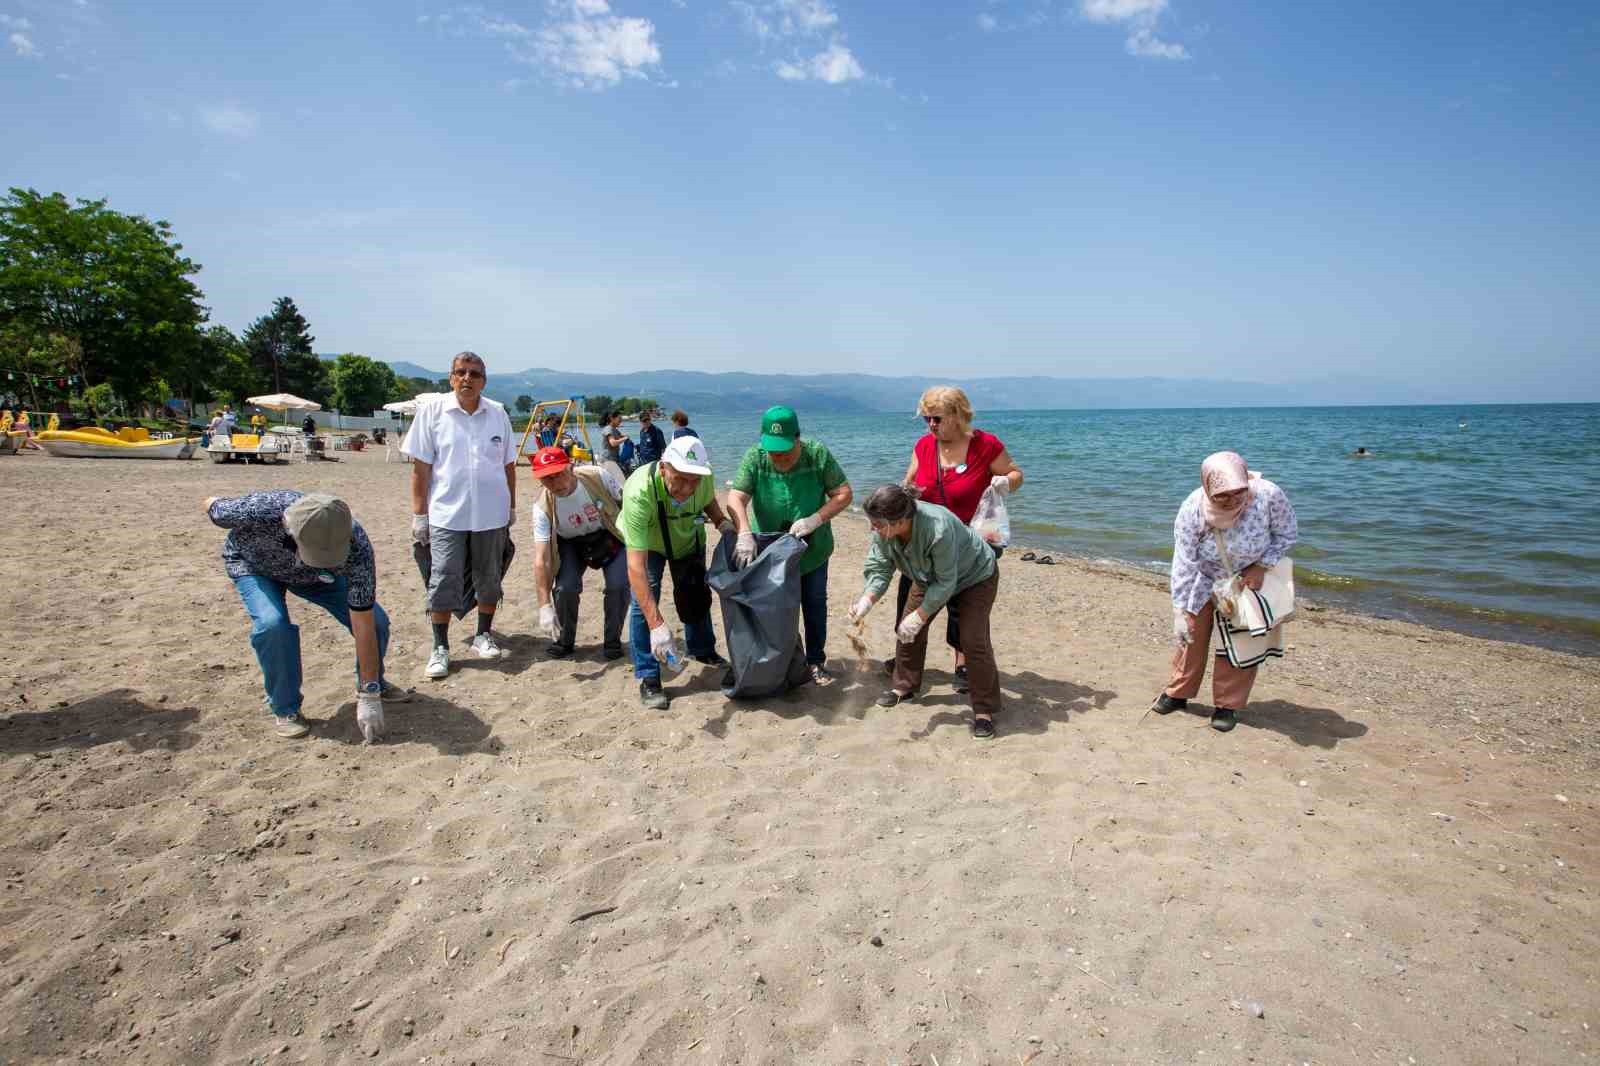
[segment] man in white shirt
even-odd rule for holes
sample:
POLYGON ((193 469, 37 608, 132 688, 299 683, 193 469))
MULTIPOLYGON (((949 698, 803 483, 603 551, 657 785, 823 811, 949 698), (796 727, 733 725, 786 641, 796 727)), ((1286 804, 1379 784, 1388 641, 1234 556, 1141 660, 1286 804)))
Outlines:
POLYGON ((463 578, 469 561, 478 613, 477 630, 470 649, 482 659, 499 659, 502 653, 490 630, 501 593, 502 561, 509 529, 514 519, 516 445, 505 406, 483 396, 487 368, 480 356, 467 350, 453 357, 450 378, 453 391, 448 397, 420 406, 401 449, 412 458, 412 533, 415 543, 429 545, 431 564, 426 603, 433 629, 433 643, 426 671, 428 678, 445 678, 449 669, 448 628, 450 613, 465 606, 463 578))
POLYGON ((539 487, 531 504, 534 546, 534 580, 539 609, 539 628, 551 640, 545 654, 558 660, 573 652, 584 572, 589 569, 602 570, 604 578, 603 656, 609 661, 622 657, 621 632, 630 592, 627 558, 618 524, 623 484, 602 466, 573 467, 567 452, 558 447, 543 447, 532 458, 532 470, 539 487))

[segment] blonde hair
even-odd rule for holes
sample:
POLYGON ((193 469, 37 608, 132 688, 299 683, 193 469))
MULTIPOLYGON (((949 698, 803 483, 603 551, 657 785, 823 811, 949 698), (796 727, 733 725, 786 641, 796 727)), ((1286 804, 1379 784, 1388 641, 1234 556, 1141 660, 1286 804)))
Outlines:
POLYGON ((963 434, 971 429, 974 416, 974 412, 966 394, 961 388, 954 386, 934 386, 925 390, 918 402, 917 415, 942 415, 955 421, 963 434))

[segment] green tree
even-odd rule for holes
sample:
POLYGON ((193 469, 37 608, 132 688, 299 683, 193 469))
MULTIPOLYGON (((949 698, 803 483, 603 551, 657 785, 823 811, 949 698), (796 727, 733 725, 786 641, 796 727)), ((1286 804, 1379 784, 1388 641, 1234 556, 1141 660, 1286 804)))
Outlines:
POLYGON ((242 406, 249 395, 258 395, 270 391, 260 371, 251 361, 243 342, 227 327, 219 324, 204 330, 200 340, 200 358, 209 366, 207 382, 212 399, 242 406))
POLYGON ((435 384, 432 380, 421 377, 411 377, 396 375, 395 383, 390 392, 389 402, 396 402, 411 399, 420 394, 436 391, 435 384))
POLYGON ((585 397, 584 409, 586 414, 604 416, 612 407, 613 399, 610 395, 598 394, 585 397))
POLYGON ((515 402, 515 409, 519 412, 525 415, 529 413, 534 405, 534 399, 525 393, 516 397, 515 402))
POLYGON ((347 353, 337 357, 331 374, 333 405, 346 415, 364 416, 382 407, 391 394, 396 383, 396 376, 388 364, 354 353, 347 353))
POLYGON ((327 405, 332 398, 327 366, 313 351, 314 338, 309 332, 309 325, 290 297, 281 297, 275 301, 272 312, 259 318, 246 330, 243 340, 251 362, 261 372, 273 392, 286 392, 327 405))
POLYGON ((201 268, 183 255, 168 222, 110 211, 105 200, 71 202, 62 194, 43 195, 34 190, 12 187, 0 206, 0 326, 17 323, 35 332, 68 338, 76 347, 75 364, 60 368, 82 377, 86 385, 108 380, 120 396, 136 396, 145 392, 181 357, 193 354, 206 313, 199 288, 189 279, 201 268))

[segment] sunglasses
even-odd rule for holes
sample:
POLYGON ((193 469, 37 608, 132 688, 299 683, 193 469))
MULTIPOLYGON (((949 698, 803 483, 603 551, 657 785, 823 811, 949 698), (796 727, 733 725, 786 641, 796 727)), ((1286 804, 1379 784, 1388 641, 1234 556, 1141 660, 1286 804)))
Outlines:
POLYGON ((922 415, 923 420, 929 425, 938 425, 942 423, 942 415, 922 415))
POLYGON ((452 376, 463 377, 463 378, 480 380, 485 378, 485 372, 475 369, 452 370, 452 376))

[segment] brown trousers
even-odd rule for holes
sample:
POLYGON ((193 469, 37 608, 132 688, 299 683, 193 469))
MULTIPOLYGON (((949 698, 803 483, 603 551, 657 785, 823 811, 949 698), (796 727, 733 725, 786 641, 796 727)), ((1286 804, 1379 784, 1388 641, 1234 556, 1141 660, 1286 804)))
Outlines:
MULTIPOLYGON (((975 713, 992 715, 998 710, 1000 699, 999 677, 990 636, 990 616, 998 592, 998 567, 989 579, 960 591, 948 602, 960 612, 959 647, 966 658, 971 704, 975 713)), ((893 687, 902 694, 913 694, 920 691, 931 620, 921 628, 913 644, 897 643, 893 687)), ((926 591, 923 586, 913 583, 907 600, 905 614, 921 607, 926 591)))
POLYGON ((1212 633, 1215 605, 1209 599, 1198 615, 1187 615, 1191 640, 1177 649, 1174 656, 1172 677, 1164 691, 1169 697, 1187 699, 1198 695, 1208 660, 1214 662, 1212 681, 1213 707, 1240 710, 1244 709, 1257 674, 1257 667, 1242 669, 1233 666, 1224 655, 1211 656, 1209 646, 1212 633))

